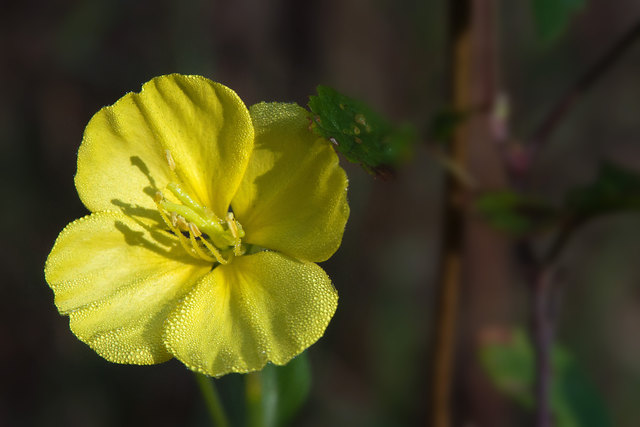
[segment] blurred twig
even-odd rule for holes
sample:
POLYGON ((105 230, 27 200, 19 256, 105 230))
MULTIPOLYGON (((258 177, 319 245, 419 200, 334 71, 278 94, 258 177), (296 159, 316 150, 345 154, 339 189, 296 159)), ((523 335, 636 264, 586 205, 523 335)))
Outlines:
POLYGON ((536 258, 529 241, 522 240, 516 245, 517 253, 531 292, 531 322, 532 340, 534 347, 536 366, 534 397, 536 402, 535 411, 535 427, 551 427, 552 423, 550 397, 552 377, 551 358, 555 323, 553 314, 551 312, 551 291, 554 268, 552 263, 539 262, 536 258))
POLYGON ((586 93, 620 58, 633 44, 640 36, 640 18, 628 31, 624 33, 602 57, 580 78, 564 93, 534 131, 529 140, 530 157, 535 157, 542 147, 561 123, 582 95, 586 93))
MULTIPOLYGON (((536 358, 536 372, 535 389, 536 403, 535 426, 540 427, 552 426, 550 402, 550 390, 552 377, 551 366, 551 354, 555 324, 555 317, 551 310, 553 291, 552 277, 557 257, 579 224, 569 223, 560 229, 559 233, 549 250, 540 262, 534 259, 530 246, 526 242, 519 245, 521 260, 532 291, 532 332, 536 358)), ((563 94, 533 133, 526 148, 526 161, 516 167, 506 166, 512 171, 518 172, 518 176, 512 176, 516 184, 528 178, 536 156, 581 97, 612 67, 640 36, 640 20, 638 20, 581 78, 563 94)))

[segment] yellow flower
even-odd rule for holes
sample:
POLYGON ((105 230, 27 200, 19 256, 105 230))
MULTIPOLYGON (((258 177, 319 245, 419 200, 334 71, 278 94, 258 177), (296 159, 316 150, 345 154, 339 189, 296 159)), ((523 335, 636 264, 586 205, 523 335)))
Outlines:
POLYGON ((248 110, 236 94, 227 87, 198 76, 169 75, 155 78, 144 85, 140 93, 129 93, 112 105, 101 109, 88 123, 79 152, 75 184, 81 200, 92 213, 68 225, 59 235, 45 266, 45 278, 54 292, 57 309, 70 317, 70 328, 77 337, 110 362, 153 365, 175 357, 191 369, 213 376, 258 370, 268 362, 283 365, 321 337, 337 306, 337 294, 326 273, 314 263, 328 259, 339 247, 349 211, 346 199, 347 178, 330 146, 310 133, 304 109, 294 104, 259 103, 248 110))

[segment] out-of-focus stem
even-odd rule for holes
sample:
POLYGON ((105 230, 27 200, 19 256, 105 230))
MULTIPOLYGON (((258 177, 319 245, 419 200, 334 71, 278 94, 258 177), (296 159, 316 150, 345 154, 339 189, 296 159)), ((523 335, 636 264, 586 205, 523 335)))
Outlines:
MULTIPOLYGON (((463 210, 462 201, 465 190, 460 180, 448 175, 446 182, 443 220, 445 224, 444 229, 440 281, 438 292, 432 378, 431 424, 435 427, 451 427, 451 400, 455 355, 456 327, 459 309, 459 300, 463 243, 463 210)), ((450 7, 450 65, 452 74, 451 89, 454 108, 463 112, 469 106, 470 56, 470 32, 469 17, 471 5, 469 0, 455 0, 450 7)), ((451 142, 450 160, 457 168, 465 170, 465 138, 462 130, 458 129, 455 133, 451 142)))
POLYGON ((195 372, 195 376, 199 387, 212 421, 213 425, 217 427, 229 427, 229 423, 218 393, 212 378, 206 376, 195 372))
POLYGON ((245 375, 245 399, 247 410, 247 425, 250 427, 265 427, 264 417, 262 404, 263 394, 261 372, 253 372, 245 375))
POLYGON ((498 92, 499 70, 496 58, 497 47, 495 18, 498 4, 495 0, 454 0, 450 2, 450 67, 452 108, 459 112, 474 112, 456 128, 450 144, 450 158, 474 179, 474 189, 465 188, 459 180, 448 180, 445 194, 444 233, 435 341, 433 368, 431 425, 442 427, 467 423, 497 426, 508 425, 508 415, 503 398, 492 388, 478 361, 477 352, 483 333, 490 328, 510 322, 513 306, 510 302, 509 258, 505 239, 477 217, 474 207, 474 190, 501 190, 507 185, 501 150, 492 115, 498 92))
MULTIPOLYGON (((624 33, 602 57, 575 82, 556 102, 529 139, 529 155, 534 157, 544 144, 545 145, 551 135, 563 121, 576 103, 621 57, 633 44, 636 40, 640 38, 640 19, 629 30, 624 33)), ((522 173, 526 175, 529 171, 527 167, 522 173)), ((526 164, 530 165, 534 162, 530 161, 526 164)))

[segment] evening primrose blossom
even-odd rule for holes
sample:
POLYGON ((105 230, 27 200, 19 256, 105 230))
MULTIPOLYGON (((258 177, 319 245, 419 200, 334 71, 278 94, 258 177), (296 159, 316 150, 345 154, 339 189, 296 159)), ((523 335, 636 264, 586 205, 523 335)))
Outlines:
POLYGON ((107 360, 118 363, 155 364, 175 357, 191 369, 211 376, 260 370, 268 362, 283 365, 320 338, 336 309, 338 295, 326 273, 314 263, 327 260, 339 248, 349 211, 346 197, 347 179, 330 144, 310 133, 306 111, 295 104, 261 103, 248 109, 231 89, 202 77, 174 75, 152 78, 139 93, 130 93, 94 115, 87 126, 79 152, 75 184, 80 198, 91 214, 69 224, 58 237, 45 265, 45 278, 55 294, 55 303, 60 313, 70 316, 71 331, 107 360))

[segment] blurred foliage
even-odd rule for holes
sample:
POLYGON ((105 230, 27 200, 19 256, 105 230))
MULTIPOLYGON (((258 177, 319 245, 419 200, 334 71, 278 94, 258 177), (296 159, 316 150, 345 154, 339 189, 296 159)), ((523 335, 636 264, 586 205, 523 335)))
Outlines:
MULTIPOLYGON (((556 427, 607 427, 612 425, 611 418, 599 391, 580 368, 568 350, 558 345, 552 349, 552 364, 551 407, 556 427)), ((514 400, 527 410, 533 410, 535 402, 534 396, 535 358, 533 347, 522 329, 514 329, 506 340, 496 340, 487 342, 481 347, 479 357, 485 371, 496 388, 514 400)))
POLYGON ((483 193, 476 201, 476 209, 493 228, 511 235, 518 236, 541 230, 550 226, 557 217, 557 211, 552 206, 537 198, 509 190, 483 193))
POLYGON ((559 38, 566 30, 571 20, 577 11, 581 10, 585 6, 586 0, 532 0, 533 11, 538 34, 541 40, 546 43, 552 42, 559 38))
POLYGON ((317 89, 317 95, 310 95, 308 105, 311 112, 311 128, 319 135, 332 142, 336 149, 344 155, 349 161, 361 164, 364 169, 371 173, 384 176, 408 156, 411 144, 415 138, 412 129, 408 126, 396 127, 362 102, 348 97, 329 87, 320 85, 317 89))
POLYGON ((586 219, 599 215, 620 211, 640 211, 640 174, 611 163, 603 163, 596 178, 592 183, 573 189, 567 195, 565 204, 568 211, 577 218, 586 219))
MULTIPOLYGON (((311 386, 311 371, 309 361, 306 352, 293 359, 286 366, 276 366, 268 363, 260 373, 251 374, 258 378, 259 384, 255 385, 255 393, 252 393, 252 385, 247 385, 249 417, 249 426, 254 427, 281 427, 289 425, 308 398, 311 386)), ((249 376, 246 381, 251 381, 249 376)))
POLYGON ((568 224, 576 225, 598 216, 623 211, 640 211, 640 174, 611 163, 603 163, 594 181, 588 184, 571 189, 567 193, 562 206, 555 208, 543 200, 511 190, 505 190, 485 193, 476 200, 476 209, 493 228, 514 236, 518 236, 551 228, 555 225, 568 224))
POLYGON ((450 141, 457 127, 463 123, 469 116, 471 112, 463 112, 450 109, 442 109, 433 116, 429 125, 428 133, 429 141, 444 144, 450 141))

